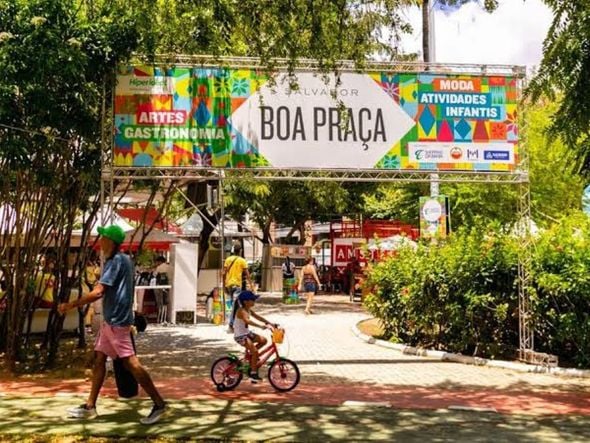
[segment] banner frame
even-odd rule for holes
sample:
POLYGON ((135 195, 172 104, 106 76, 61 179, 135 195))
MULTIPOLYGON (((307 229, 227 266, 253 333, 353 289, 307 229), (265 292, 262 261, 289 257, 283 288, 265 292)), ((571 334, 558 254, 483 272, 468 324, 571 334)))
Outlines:
MULTIPOLYGON (((295 64, 287 59, 272 59, 271 70, 260 58, 248 57, 218 57, 206 55, 173 55, 159 54, 154 57, 134 54, 130 61, 117 64, 113 72, 112 104, 114 105, 116 81, 116 73, 120 66, 129 66, 138 65, 158 67, 194 67, 228 69, 256 69, 269 74, 295 74, 310 72, 328 74, 350 73, 367 74, 378 72, 387 72, 399 74, 417 74, 424 73, 446 75, 460 75, 510 77, 518 79, 517 96, 521 98, 526 76, 526 67, 517 65, 489 64, 431 63, 399 61, 388 62, 368 61, 362 66, 357 66, 353 61, 347 60, 338 61, 334 69, 324 70, 316 60, 308 59, 301 59, 295 64)), ((485 171, 480 169, 473 171, 465 169, 444 169, 434 168, 417 170, 431 174, 440 174, 460 172, 470 174, 483 172, 504 175, 514 175, 526 172, 528 168, 523 163, 526 156, 526 148, 519 137, 518 145, 519 153, 517 162, 513 165, 512 170, 485 171)), ((258 171, 265 171, 272 176, 272 171, 282 168, 260 166, 243 168, 222 168, 210 166, 190 166, 191 169, 208 175, 207 171, 216 170, 233 171, 237 170, 258 171)), ((133 166, 114 166, 113 150, 115 143, 115 134, 112 127, 109 139, 110 151, 105 166, 115 170, 133 170, 133 166)), ((383 169, 377 167, 353 169, 361 174, 377 171, 394 175, 398 172, 411 172, 411 169, 383 169)), ((186 166, 144 166, 143 169, 166 171, 179 170, 186 166)), ((289 170, 305 172, 307 168, 293 167, 289 170)), ((326 171, 344 171, 340 168, 331 168, 326 171)), ((113 119, 115 110, 110 109, 113 119)), ((345 171, 351 171, 346 167, 345 171)))
MULTIPOLYGON (((222 181, 249 178, 257 180, 279 180, 385 182, 410 183, 415 182, 430 182, 432 173, 439 174, 439 181, 450 183, 490 183, 517 186, 519 199, 518 212, 520 218, 530 217, 530 185, 525 137, 519 137, 519 160, 512 171, 420 170, 378 169, 316 169, 312 170, 300 168, 280 169, 274 168, 224 169, 209 167, 160 167, 154 168, 114 167, 112 153, 114 143, 114 104, 117 67, 105 81, 101 127, 101 201, 108 201, 112 213, 114 204, 116 184, 137 180, 174 181, 184 184, 195 181, 212 180, 222 181)), ((340 61, 332 69, 324 70, 317 60, 300 59, 294 65, 292 60, 280 59, 264 62, 258 58, 244 57, 218 57, 207 55, 175 55, 159 54, 154 57, 136 54, 125 65, 138 63, 160 66, 169 65, 260 69, 272 74, 282 68, 290 73, 303 72, 315 72, 322 73, 345 72, 365 73, 379 71, 406 73, 445 73, 453 75, 510 76, 518 79, 518 94, 519 98, 526 81, 526 67, 515 65, 456 64, 397 61, 393 62, 368 61, 361 68, 352 61, 340 61)), ((526 234, 518 264, 519 328, 519 356, 522 361, 535 362, 545 354, 534 352, 534 328, 530 305, 530 237, 526 234)))

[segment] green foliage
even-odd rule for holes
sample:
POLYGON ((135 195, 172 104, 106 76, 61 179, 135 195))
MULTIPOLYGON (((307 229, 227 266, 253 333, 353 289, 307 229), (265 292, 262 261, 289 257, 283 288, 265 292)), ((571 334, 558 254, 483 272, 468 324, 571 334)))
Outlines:
POLYGON ((580 366, 590 367, 590 256, 588 252, 590 245, 590 219, 583 213, 562 220, 545 232, 536 244, 533 271, 535 289, 537 336, 536 344, 541 350, 556 353, 580 366))
MULTIPOLYGON (((521 240, 496 224, 458 230, 445 243, 421 245, 416 252, 410 249, 402 250, 398 256, 382 262, 373 267, 366 283, 373 293, 366 299, 367 307, 382 323, 387 334, 394 340, 414 345, 435 346, 452 351, 492 357, 503 355, 511 356, 518 345, 518 323, 517 266, 521 240)), ((590 244, 590 219, 584 214, 578 213, 562 219, 534 239, 534 246, 530 293, 535 335, 535 350, 558 355, 562 362, 590 368, 590 258, 588 251, 590 244)))
POLYGON ((389 183, 385 183, 376 187, 375 192, 364 195, 364 214, 366 217, 379 219, 392 219, 399 220, 403 222, 418 225, 419 221, 418 202, 420 196, 425 195, 429 192, 429 185, 424 183, 418 184, 414 183, 401 185, 389 183))
MULTIPOLYGON (((67 299, 83 260, 79 260, 72 274, 68 268, 68 254, 72 228, 80 210, 92 210, 89 203, 99 190, 100 174, 101 109, 105 83, 110 82, 112 69, 119 59, 127 58, 138 46, 136 15, 125 9, 122 2, 66 0, 0 0, 0 140, 0 205, 16 214, 9 224, 5 213, 2 222, 3 231, 0 240, 0 264, 7 282, 8 308, 0 323, 0 349, 5 350, 11 368, 23 348, 22 335, 25 312, 31 313, 32 295, 25 290, 34 270, 36 257, 52 245, 58 259, 57 268, 56 302, 67 299), (14 233, 26 231, 22 244, 12 245, 14 233), (86 7, 92 3, 93 11, 86 7)), ((51 316, 43 348, 49 366, 56 356, 61 320, 60 316, 51 316)))
POLYGON ((370 192, 375 186, 371 184, 359 184, 328 182, 305 182, 301 181, 285 182, 262 182, 251 180, 246 180, 242 178, 238 180, 227 180, 225 185, 226 193, 226 209, 234 218, 239 219, 248 211, 260 227, 267 227, 272 222, 302 230, 304 222, 311 219, 317 221, 327 221, 337 218, 343 214, 356 214, 363 211, 363 195, 370 192))
POLYGON ((145 269, 154 267, 155 263, 156 253, 151 250, 143 249, 139 254, 135 256, 135 264, 139 267, 145 269))
POLYGON ((258 56, 270 69, 274 58, 286 58, 294 64, 297 58, 315 58, 326 69, 331 69, 338 60, 350 59, 362 64, 368 56, 379 54, 385 57, 391 57, 397 54, 397 35, 410 27, 399 14, 400 1, 396 0, 374 0, 359 2, 344 0, 277 0, 271 1, 249 0, 219 0, 211 2, 182 0, 155 0, 151 2, 140 0, 105 2, 98 3, 124 5, 131 15, 138 15, 141 26, 141 52, 151 55, 155 53, 180 54, 210 54, 216 56, 258 56))
POLYGON ((457 352, 495 356, 517 346, 517 298, 514 285, 518 262, 514 241, 507 236, 499 234, 499 225, 487 226, 480 225, 469 230, 462 229, 445 242, 437 245, 421 245, 417 251, 410 249, 401 250, 399 256, 377 264, 370 274, 367 284, 375 289, 366 302, 370 311, 382 321, 386 332, 395 340, 411 344, 440 347, 457 352))
POLYGON ((257 284, 260 285, 262 281, 262 262, 260 261, 255 261, 249 265, 249 271, 252 281, 257 284))
MULTIPOLYGON (((531 206, 534 220, 541 226, 549 225, 566 214, 580 209, 584 180, 578 175, 571 151, 561 139, 547 136, 552 117, 558 108, 558 103, 544 100, 535 105, 526 102, 522 104, 523 112, 520 120, 522 145, 527 151, 531 192, 531 206)), ((440 193, 449 196, 451 207, 451 221, 453 229, 493 220, 505 225, 514 224, 517 216, 517 188, 512 185, 488 184, 454 184, 442 183, 440 193)), ((419 196, 429 194, 428 184, 414 184, 402 185, 386 183, 378 186, 376 192, 365 196, 364 214, 369 217, 398 219, 406 222, 417 223, 419 214, 417 210, 419 196)))
POLYGON ((544 0, 553 12, 553 21, 544 43, 543 57, 539 70, 528 86, 527 94, 537 101, 547 97, 553 101, 557 99, 558 94, 562 94, 557 111, 553 116, 551 130, 552 134, 562 136, 566 144, 576 155, 578 161, 577 165, 580 171, 587 173, 590 167, 590 4, 586 1, 555 0, 544 0))
POLYGON ((569 213, 581 209, 581 198, 584 186, 584 179, 577 174, 574 155, 560 137, 549 137, 548 132, 550 128, 552 119, 558 108, 558 103, 543 100, 536 106, 529 105, 524 107, 524 130, 521 136, 526 142, 526 147, 528 151, 531 183, 531 206, 533 213, 533 218, 541 225, 547 225, 569 213))

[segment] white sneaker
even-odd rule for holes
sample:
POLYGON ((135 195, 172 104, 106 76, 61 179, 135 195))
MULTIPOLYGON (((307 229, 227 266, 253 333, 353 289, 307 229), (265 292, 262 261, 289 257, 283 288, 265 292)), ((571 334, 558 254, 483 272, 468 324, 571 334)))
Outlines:
POLYGON ((140 423, 144 424, 149 425, 153 424, 157 422, 164 416, 167 411, 167 408, 165 402, 164 405, 160 407, 154 405, 149 415, 141 419, 140 418, 140 423))
POLYGON ((67 410, 69 418, 90 419, 97 417, 96 407, 88 408, 86 404, 81 405, 67 410))

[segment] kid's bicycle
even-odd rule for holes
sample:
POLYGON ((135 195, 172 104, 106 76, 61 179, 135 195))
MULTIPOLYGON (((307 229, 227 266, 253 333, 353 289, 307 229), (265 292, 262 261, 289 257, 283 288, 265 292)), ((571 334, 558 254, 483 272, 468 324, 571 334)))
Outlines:
MULTIPOLYGON (((266 346, 259 350, 259 361, 256 369, 261 368, 272 356, 276 357, 269 364, 268 375, 268 379, 273 388, 281 392, 286 392, 295 388, 298 384, 300 380, 300 372, 296 363, 279 355, 277 344, 282 343, 284 336, 284 329, 276 327, 272 333, 272 341, 266 346)), ((211 367, 211 378, 216 387, 219 392, 235 389, 240 383, 244 375, 248 375, 250 371, 250 354, 247 349, 243 360, 237 355, 231 353, 216 360, 211 367)))

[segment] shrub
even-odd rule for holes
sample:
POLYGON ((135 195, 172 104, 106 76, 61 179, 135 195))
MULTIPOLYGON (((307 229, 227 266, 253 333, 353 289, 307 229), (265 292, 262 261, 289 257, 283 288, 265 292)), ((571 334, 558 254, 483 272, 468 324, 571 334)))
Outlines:
POLYGON ((431 346, 464 353, 493 356, 508 349, 514 349, 518 344, 517 292, 515 285, 518 261, 516 243, 497 226, 457 231, 447 240, 439 244, 422 245, 415 251, 408 249, 400 251, 399 255, 376 265, 368 277, 367 284, 374 289, 365 302, 371 313, 380 319, 386 332, 394 340, 416 345, 431 346))
MULTIPOLYGON (((500 355, 510 355, 518 346, 518 310, 517 267, 521 240, 497 225, 458 231, 440 244, 423 244, 415 251, 408 249, 400 251, 399 255, 374 266, 366 282, 372 290, 366 301, 369 311, 382 322, 386 333, 392 340, 415 345, 443 348, 450 351, 493 357, 500 355)), ((557 355, 562 363, 590 368, 590 218, 583 213, 566 217, 533 240, 530 295, 535 335, 535 350, 557 355)))
POLYGON ((570 361, 579 366, 590 367, 590 220, 586 214, 579 214, 564 219, 547 230, 536 243, 534 251, 533 270, 534 292, 536 308, 536 324, 535 343, 537 349, 559 355, 561 359, 570 361))

